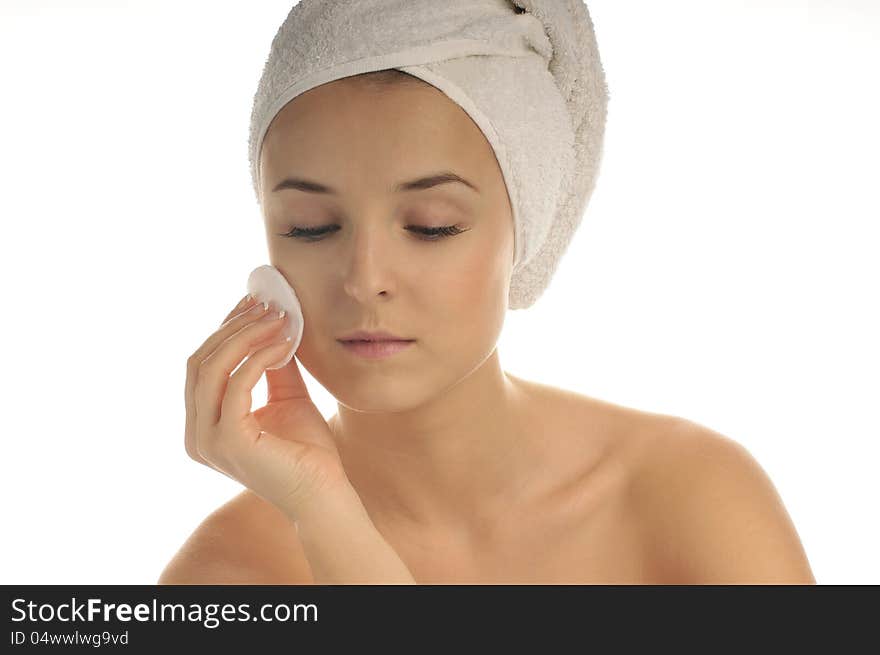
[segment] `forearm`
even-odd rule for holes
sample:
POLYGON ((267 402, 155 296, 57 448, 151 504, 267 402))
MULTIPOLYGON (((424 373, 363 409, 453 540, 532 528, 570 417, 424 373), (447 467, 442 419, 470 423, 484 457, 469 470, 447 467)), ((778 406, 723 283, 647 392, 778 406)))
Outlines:
POLYGON ((323 585, 342 584, 417 584, 403 561, 377 529, 370 518, 359 496, 353 490, 349 493, 326 499, 316 506, 310 507, 307 512, 300 512, 295 522, 301 544, 311 568, 315 584, 323 585))

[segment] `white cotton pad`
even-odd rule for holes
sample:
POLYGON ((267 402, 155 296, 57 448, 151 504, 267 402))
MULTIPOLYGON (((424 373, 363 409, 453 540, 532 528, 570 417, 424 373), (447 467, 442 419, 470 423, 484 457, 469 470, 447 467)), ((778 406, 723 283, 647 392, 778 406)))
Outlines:
POLYGON ((289 318, 287 324, 283 329, 291 338, 291 347, 287 355, 275 365, 266 367, 272 371, 281 368, 288 364, 299 346, 303 335, 304 319, 299 301, 294 290, 288 283, 285 277, 273 265, 263 265, 256 268, 250 273, 247 285, 247 291, 256 298, 258 302, 266 302, 275 307, 286 311, 289 318))

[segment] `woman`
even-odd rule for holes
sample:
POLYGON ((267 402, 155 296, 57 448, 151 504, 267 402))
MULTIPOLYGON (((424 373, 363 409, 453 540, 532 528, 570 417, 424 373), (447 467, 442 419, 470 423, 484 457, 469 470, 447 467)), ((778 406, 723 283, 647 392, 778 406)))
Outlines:
POLYGON ((496 345, 516 280, 519 246, 526 247, 508 181, 495 149, 470 114, 435 86, 396 69, 346 75, 311 87, 280 106, 260 143, 258 187, 271 262, 297 290, 306 324, 297 355, 302 364, 338 401, 338 412, 326 422, 309 399, 295 358, 278 371, 267 368, 286 352, 279 320, 267 320, 264 306, 243 300, 189 360, 187 378, 187 450, 191 457, 243 483, 247 489, 207 517, 163 571, 159 584, 532 583, 682 584, 815 583, 797 533, 775 489, 756 461, 736 442, 685 419, 640 411, 515 377, 502 370, 496 345), (342 341, 357 329, 384 330, 409 343, 384 359, 363 357, 342 341), (250 391, 264 372, 269 386, 269 404, 250 414, 250 391))

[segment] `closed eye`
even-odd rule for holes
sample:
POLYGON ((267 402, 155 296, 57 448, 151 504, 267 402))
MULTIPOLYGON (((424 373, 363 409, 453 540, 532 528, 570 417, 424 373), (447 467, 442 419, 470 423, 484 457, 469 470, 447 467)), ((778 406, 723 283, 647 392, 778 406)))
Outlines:
MULTIPOLYGON (((466 231, 455 225, 443 226, 435 228, 429 228, 411 225, 405 228, 422 236, 416 237, 425 241, 437 241, 443 238, 456 235, 466 231)), ((286 233, 280 233, 279 236, 301 239, 305 241, 317 241, 322 240, 323 235, 339 229, 339 225, 330 225, 317 228, 305 228, 293 227, 286 233)))

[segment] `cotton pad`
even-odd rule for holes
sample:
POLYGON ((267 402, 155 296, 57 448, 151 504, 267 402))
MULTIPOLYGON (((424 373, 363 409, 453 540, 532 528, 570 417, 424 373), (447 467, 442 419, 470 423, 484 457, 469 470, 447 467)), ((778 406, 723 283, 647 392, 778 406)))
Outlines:
POLYGON ((291 337, 291 347, 287 355, 275 365, 266 367, 270 370, 274 370, 287 366, 300 344, 303 335, 304 319, 299 301, 294 290, 288 283, 285 277, 273 265, 263 265, 256 268, 250 273, 247 284, 247 291, 259 302, 266 302, 281 310, 285 310, 289 318, 287 324, 281 329, 291 337))

